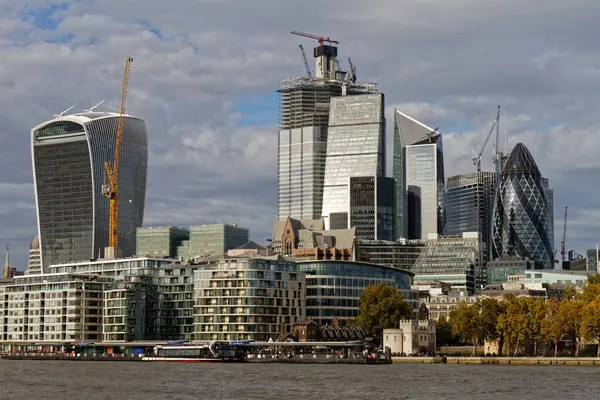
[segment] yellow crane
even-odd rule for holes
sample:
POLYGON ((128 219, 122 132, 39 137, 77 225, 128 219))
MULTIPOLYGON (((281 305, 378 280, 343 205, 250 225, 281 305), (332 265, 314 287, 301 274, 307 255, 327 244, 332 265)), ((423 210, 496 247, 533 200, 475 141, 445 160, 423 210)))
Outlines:
POLYGON ((107 161, 104 162, 105 173, 102 188, 103 195, 110 199, 109 228, 109 234, 108 247, 112 248, 115 257, 118 251, 118 213, 119 215, 118 204, 119 192, 118 188, 119 170, 121 151, 121 147, 123 139, 125 107, 130 66, 133 57, 128 57, 125 64, 120 106, 114 157, 113 166, 107 161))

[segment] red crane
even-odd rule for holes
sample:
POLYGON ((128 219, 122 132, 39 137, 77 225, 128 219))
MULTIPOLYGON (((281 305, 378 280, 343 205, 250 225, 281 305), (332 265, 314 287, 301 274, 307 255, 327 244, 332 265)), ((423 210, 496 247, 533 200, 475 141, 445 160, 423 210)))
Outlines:
POLYGON ((564 219, 563 234, 561 244, 561 249, 562 261, 565 262, 566 260, 566 253, 567 255, 566 248, 566 242, 567 222, 567 212, 568 208, 569 207, 565 206, 564 219))
POLYGON ((309 38, 313 39, 318 41, 321 46, 324 42, 335 43, 333 44, 338 44, 340 43, 336 40, 332 40, 327 37, 320 36, 302 32, 296 31, 292 31, 291 34, 292 34, 309 38))

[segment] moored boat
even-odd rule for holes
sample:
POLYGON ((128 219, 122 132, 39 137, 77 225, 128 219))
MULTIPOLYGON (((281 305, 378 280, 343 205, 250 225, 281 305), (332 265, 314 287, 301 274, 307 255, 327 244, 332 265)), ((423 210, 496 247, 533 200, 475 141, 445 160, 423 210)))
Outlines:
POLYGON ((214 363, 215 362, 239 362, 244 361, 244 354, 237 347, 224 342, 213 341, 209 343, 197 345, 165 345, 167 346, 159 345, 154 347, 152 356, 146 356, 142 357, 142 361, 175 362, 214 363))

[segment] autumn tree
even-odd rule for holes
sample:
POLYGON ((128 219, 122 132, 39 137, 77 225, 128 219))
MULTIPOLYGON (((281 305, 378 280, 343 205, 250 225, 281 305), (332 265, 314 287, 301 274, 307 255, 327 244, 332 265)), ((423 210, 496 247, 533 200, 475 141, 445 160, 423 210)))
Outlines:
POLYGON ((597 357, 600 357, 600 296, 583 306, 581 313, 581 333, 583 337, 589 340, 593 340, 599 342, 597 354, 597 357))
POLYGON ((412 319, 413 309, 404 299, 402 293, 398 288, 383 284, 379 284, 366 287, 360 296, 359 302, 360 306, 359 314, 355 321, 356 324, 360 326, 369 334, 380 337, 383 333, 383 329, 397 328, 401 319, 412 319))
POLYGON ((554 344, 554 357, 558 357, 558 345, 560 340, 565 332, 565 323, 563 319, 564 314, 560 312, 561 306, 561 302, 554 298, 546 300, 545 307, 545 315, 541 325, 541 332, 544 338, 554 344))
POLYGON ((574 348, 574 356, 578 358, 581 338, 581 329, 583 314, 583 309, 585 305, 584 301, 575 297, 571 301, 563 300, 561 303, 561 307, 559 311, 561 314, 561 320, 565 325, 565 333, 569 334, 573 338, 574 348))
POLYGON ((508 297, 507 302, 506 313, 500 315, 498 320, 497 329, 505 335, 515 346, 514 355, 516 355, 520 345, 528 338, 528 334, 526 318, 527 312, 527 300, 523 297, 519 298, 513 297, 508 297))
POLYGON ((539 341, 543 339, 541 326, 545 317, 546 311, 543 299, 540 298, 534 299, 528 297, 523 299, 523 312, 525 312, 525 324, 526 322, 525 332, 526 338, 533 342, 533 355, 537 357, 537 350, 539 341))
POLYGON ((450 312, 449 321, 452 327, 452 333, 457 336, 458 336, 465 342, 470 343, 473 347, 472 355, 475 356, 478 344, 483 340, 484 334, 484 330, 481 323, 480 310, 481 312, 481 303, 479 302, 470 305, 465 302, 460 302, 455 309, 450 312))

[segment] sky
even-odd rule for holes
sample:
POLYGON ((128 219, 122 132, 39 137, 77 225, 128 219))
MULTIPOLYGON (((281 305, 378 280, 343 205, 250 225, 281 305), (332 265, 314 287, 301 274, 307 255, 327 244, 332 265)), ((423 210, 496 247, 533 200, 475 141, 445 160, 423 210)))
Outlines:
MULTIPOLYGON (((145 120, 149 137, 149 162, 145 225, 189 225, 193 223, 234 223, 251 228, 251 238, 259 243, 270 237, 273 220, 276 216, 278 89, 279 80, 304 75, 304 66, 298 45, 303 44, 310 58, 313 41, 289 34, 293 29, 338 39, 342 66, 352 57, 360 81, 377 82, 386 99, 387 115, 397 108, 433 127, 439 126, 444 138, 446 176, 473 171, 471 147, 482 144, 494 119, 497 105, 502 105, 501 130, 510 149, 520 141, 526 145, 554 189, 555 213, 555 248, 561 245, 564 206, 569 206, 567 247, 582 251, 600 242, 599 174, 600 82, 600 2, 589 0, 351 0, 179 0, 170 2, 154 0, 0 0, 0 243, 10 244, 12 265, 24 270, 26 266, 29 243, 37 231, 31 162, 30 129, 76 103, 75 112, 105 100, 107 106, 118 109, 124 61, 133 56, 127 103, 128 112, 145 120)), ((483 154, 483 169, 491 169, 491 144, 483 154)), ((394 124, 388 119, 388 138, 394 124)))

